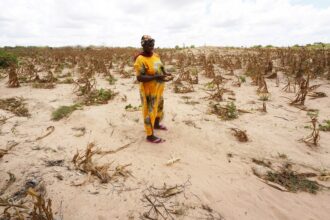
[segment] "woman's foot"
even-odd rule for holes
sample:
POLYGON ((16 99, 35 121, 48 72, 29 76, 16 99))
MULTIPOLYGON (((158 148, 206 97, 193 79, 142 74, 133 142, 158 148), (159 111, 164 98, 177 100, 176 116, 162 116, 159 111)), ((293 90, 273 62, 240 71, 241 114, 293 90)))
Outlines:
POLYGON ((146 138, 148 142, 155 143, 161 143, 165 142, 165 140, 160 138, 153 135, 149 135, 151 136, 147 136, 147 138, 146 138))
POLYGON ((161 121, 159 117, 156 117, 154 125, 154 129, 161 130, 168 130, 165 125, 160 124, 160 120, 161 121))
POLYGON ((161 124, 157 124, 159 125, 156 125, 155 124, 154 129, 161 130, 166 130, 167 131, 168 130, 167 127, 161 124))

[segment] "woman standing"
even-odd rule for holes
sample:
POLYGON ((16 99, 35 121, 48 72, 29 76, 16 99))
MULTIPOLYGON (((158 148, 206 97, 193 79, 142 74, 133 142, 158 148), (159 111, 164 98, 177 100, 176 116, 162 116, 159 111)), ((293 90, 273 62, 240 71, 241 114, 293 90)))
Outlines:
POLYGON ((164 112, 163 114, 164 101, 163 96, 164 86, 164 82, 169 80, 165 78, 172 75, 165 73, 164 67, 160 59, 159 55, 153 52, 154 48, 154 42, 156 41, 147 35, 143 35, 141 39, 141 44, 143 51, 136 57, 134 67, 137 75, 137 79, 140 83, 140 93, 142 105, 142 109, 145 129, 147 137, 147 141, 154 143, 161 143, 166 141, 154 135, 154 129, 167 130, 167 128, 163 125, 159 123, 163 118, 164 112))

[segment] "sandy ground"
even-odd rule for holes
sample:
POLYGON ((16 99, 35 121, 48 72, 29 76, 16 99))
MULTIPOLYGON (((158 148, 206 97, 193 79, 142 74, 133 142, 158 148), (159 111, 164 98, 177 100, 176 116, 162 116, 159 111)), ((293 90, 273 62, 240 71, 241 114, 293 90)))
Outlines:
MULTIPOLYGON (((241 114, 237 120, 223 121, 216 116, 208 114, 208 100, 204 99, 207 95, 202 84, 210 81, 202 77, 194 92, 186 94, 176 94, 172 92, 172 85, 168 84, 165 94, 165 117, 164 122, 170 130, 155 133, 166 139, 165 143, 157 145, 145 142, 141 111, 130 112, 125 110, 126 105, 138 106, 140 102, 138 88, 133 79, 123 79, 115 75, 118 80, 115 85, 109 85, 103 78, 98 78, 98 87, 115 89, 120 94, 107 104, 98 106, 84 106, 82 110, 77 110, 69 117, 56 122, 51 120, 51 114, 57 107, 74 103, 77 97, 72 93, 73 85, 57 85, 55 89, 35 89, 28 85, 23 85, 19 88, 11 89, 5 86, 6 79, 0 80, 0 98, 19 96, 26 100, 31 117, 13 117, 0 126, 0 148, 4 149, 12 140, 19 144, 7 155, 0 159, 0 186, 4 185, 8 178, 7 171, 16 175, 16 181, 8 190, 8 194, 13 193, 22 187, 27 178, 40 178, 44 181, 47 191, 47 196, 53 200, 53 210, 58 219, 72 220, 139 219, 148 209, 142 199, 147 187, 190 183, 185 186, 186 196, 176 196, 172 200, 188 206, 186 215, 174 217, 178 219, 209 219, 201 207, 208 206, 228 220, 256 219, 325 220, 330 219, 330 191, 322 191, 315 194, 282 192, 263 183, 252 172, 251 168, 258 165, 251 162, 251 158, 266 159, 276 162, 284 161, 277 154, 285 154, 291 162, 299 165, 301 169, 330 170, 330 132, 321 132, 320 146, 313 149, 298 140, 312 132, 304 127, 311 124, 306 112, 288 105, 288 97, 293 98, 294 94, 281 91, 284 81, 277 88, 274 80, 267 80, 271 98, 267 103, 268 113, 262 113, 256 110, 263 105, 258 99, 255 86, 250 85, 250 79, 240 87, 233 87, 230 82, 225 86, 235 91, 237 108, 251 110, 252 114, 241 114), (71 183, 83 182, 87 176, 67 167, 72 167, 71 159, 77 150, 84 150, 91 141, 104 150, 111 150, 129 144, 125 150, 100 158, 96 163, 132 164, 129 168, 133 176, 115 183, 101 184, 96 179, 78 188, 71 183), (246 143, 237 142, 230 129, 234 127, 246 130, 250 140, 246 143), (45 160, 65 159, 64 166, 45 167, 45 160), (55 126, 55 132, 40 140, 35 140, 44 134, 48 126, 55 126), (76 137, 74 127, 85 127, 87 132, 82 137, 76 137), (184 96, 189 96, 192 100, 200 103, 193 105, 185 104, 184 96), (173 158, 181 158, 171 166, 166 166, 167 161, 173 158), (57 179, 58 174, 63 175, 63 180, 57 179), (122 99, 127 96, 127 102, 122 99), (232 153, 232 158, 227 157, 232 153)), ((319 122, 330 118, 330 101, 328 97, 312 100, 307 98, 306 107, 320 109, 319 122)), ((330 86, 327 81, 313 80, 312 84, 324 83, 318 90, 330 95, 330 86)), ((0 110, 0 115, 9 117, 11 113, 0 110)), ((326 186, 330 182, 321 182, 326 186)))

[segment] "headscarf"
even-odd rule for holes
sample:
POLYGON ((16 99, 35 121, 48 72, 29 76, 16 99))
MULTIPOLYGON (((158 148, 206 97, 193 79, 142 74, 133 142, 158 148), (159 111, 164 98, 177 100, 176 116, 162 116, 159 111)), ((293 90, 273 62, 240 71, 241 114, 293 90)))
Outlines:
MULTIPOLYGON (((147 35, 143 35, 141 39, 141 45, 143 48, 146 44, 150 44, 152 43, 153 45, 155 41, 151 36, 147 35)), ((154 54, 153 53, 149 54, 146 54, 143 50, 142 52, 140 52, 134 56, 134 61, 136 60, 139 55, 145 56, 146 57, 150 57, 154 54)))
POLYGON ((142 47, 147 44, 152 43, 154 44, 155 41, 151 36, 147 35, 143 35, 141 39, 141 45, 142 47))

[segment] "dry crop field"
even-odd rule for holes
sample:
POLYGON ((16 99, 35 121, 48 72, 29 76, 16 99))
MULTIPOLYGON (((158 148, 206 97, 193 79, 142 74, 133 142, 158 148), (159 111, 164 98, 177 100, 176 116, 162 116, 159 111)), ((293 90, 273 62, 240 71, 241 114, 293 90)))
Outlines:
POLYGON ((1 49, 0 59, 0 219, 66 220, 147 219, 294 219, 330 219, 330 94, 330 49, 288 48, 256 48, 252 49, 205 47, 186 49, 157 49, 168 72, 175 75, 174 80, 166 84, 165 99, 165 123, 170 130, 156 132, 167 141, 158 145, 146 142, 144 133, 138 86, 133 68, 133 56, 138 50, 134 48, 57 48, 18 47, 1 49))

